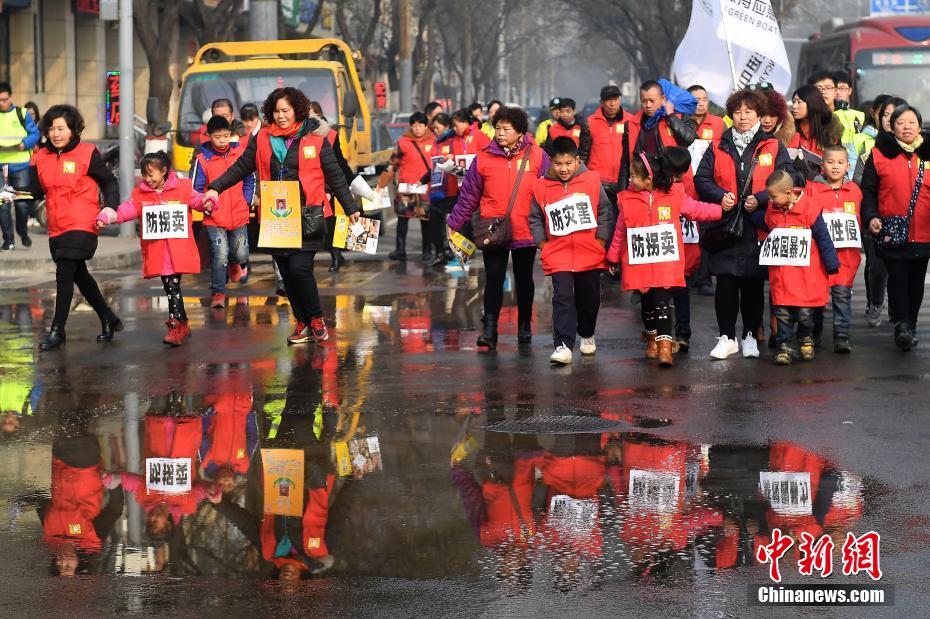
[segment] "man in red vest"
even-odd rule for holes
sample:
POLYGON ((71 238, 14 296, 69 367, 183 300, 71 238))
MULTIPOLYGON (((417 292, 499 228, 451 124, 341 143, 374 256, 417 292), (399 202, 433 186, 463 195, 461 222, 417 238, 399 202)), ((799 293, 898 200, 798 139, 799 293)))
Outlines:
POLYGON ((620 168, 622 157, 625 122, 633 117, 621 107, 621 89, 614 85, 608 85, 601 89, 600 98, 601 104, 598 110, 587 118, 591 139, 591 147, 587 165, 588 169, 599 174, 601 182, 612 205, 614 218, 616 217, 616 202, 617 194, 620 190, 619 182, 620 168))
POLYGON ((553 151, 552 142, 559 137, 570 137, 578 149, 578 154, 582 161, 587 163, 590 155, 591 147, 591 136, 590 131, 585 121, 576 117, 576 104, 574 100, 569 98, 560 98, 558 116, 549 127, 548 136, 543 147, 551 158, 553 151))

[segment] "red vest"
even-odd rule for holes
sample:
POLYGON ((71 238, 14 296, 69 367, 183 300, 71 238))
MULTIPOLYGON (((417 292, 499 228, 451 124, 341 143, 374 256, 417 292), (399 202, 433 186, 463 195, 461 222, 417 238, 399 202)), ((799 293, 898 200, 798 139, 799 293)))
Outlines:
MULTIPOLYGON (((452 159, 454 152, 454 140, 459 136, 456 136, 451 139, 435 144, 438 151, 434 156, 442 156, 445 160, 452 159)), ((452 174, 445 174, 444 186, 446 197, 453 197, 458 195, 459 191, 459 177, 452 174)))
MULTIPOLYGON (((232 230, 248 224, 250 205, 246 203, 243 193, 243 185, 240 181, 235 186, 220 194, 218 207, 213 214, 204 217, 204 225, 209 226, 221 227, 227 230, 232 230)), ((208 160, 203 151, 198 152, 196 156, 198 164, 206 176, 205 187, 225 173, 244 152, 244 147, 236 144, 230 144, 229 149, 224 153, 215 153, 208 160)))
POLYGON ((101 467, 97 465, 86 468, 78 468, 72 467, 57 459, 52 460, 51 502, 46 511, 43 526, 45 542, 52 544, 67 541, 74 543, 79 549, 86 551, 100 550, 102 543, 95 531, 93 521, 100 514, 103 500, 103 486, 100 479, 101 467))
MULTIPOLYGON (((642 111, 634 116, 630 116, 626 123, 627 145, 627 155, 631 161, 636 148, 638 138, 642 128, 643 120, 642 111)), ((658 136, 663 147, 669 147, 678 145, 667 122, 667 118, 663 117, 658 121, 658 136)))
POLYGON ((453 155, 476 154, 490 144, 491 140, 487 136, 474 126, 470 126, 462 136, 454 135, 451 139, 451 146, 453 155))
POLYGON ((614 183, 618 181, 622 156, 622 146, 626 123, 631 117, 627 112, 621 109, 618 119, 612 122, 608 121, 604 115, 601 107, 596 112, 588 117, 587 121, 591 135, 591 150, 587 166, 589 170, 598 173, 602 182, 614 183))
MULTIPOLYGON (((325 180, 320 161, 320 155, 324 141, 323 137, 310 133, 301 138, 298 148, 298 177, 304 196, 305 204, 309 206, 324 206, 324 213, 327 217, 332 216, 332 208, 327 208, 328 204, 325 192, 325 180)), ((256 169, 259 181, 266 180, 278 180, 271 177, 271 162, 273 155, 270 139, 270 134, 266 129, 262 129, 256 137, 257 141, 256 150, 256 169)))
MULTIPOLYGON (((917 175, 917 156, 907 157, 901 153, 890 159, 883 155, 878 148, 873 148, 871 156, 879 179, 878 200, 879 216, 906 216, 917 175)), ((930 242, 930 167, 925 164, 923 183, 924 187, 920 192, 914 211, 914 216, 910 226, 909 241, 924 243, 930 242)))
POLYGON ((669 192, 655 191, 651 193, 630 190, 621 192, 618 196, 618 204, 623 216, 628 236, 631 229, 669 223, 674 227, 679 253, 678 261, 660 262, 630 265, 629 261, 630 257, 626 246, 622 247, 622 290, 647 290, 653 288, 668 288, 685 286, 684 272, 685 262, 680 221, 681 207, 684 191, 680 184, 675 184, 669 192))
MULTIPOLYGON (((826 304, 829 299, 828 277, 816 243, 812 239, 810 251, 810 262, 807 267, 791 266, 769 266, 769 273, 772 304, 776 306, 799 307, 820 307, 826 304)), ((765 220, 766 226, 771 230, 778 228, 799 228, 810 229, 822 211, 817 204, 805 196, 800 200, 787 212, 782 212, 770 206, 766 211, 765 220)))
POLYGON ((557 122, 552 123, 549 128, 549 135, 551 140, 554 140, 559 137, 568 137, 572 139, 576 146, 576 147, 580 145, 580 138, 582 130, 580 124, 576 122, 569 128, 565 128, 561 123, 557 122))
POLYGON ((36 168, 40 185, 45 193, 48 222, 48 233, 51 238, 70 231, 83 231, 98 234, 95 222, 100 209, 99 187, 94 179, 87 175, 91 160, 96 148, 93 144, 83 142, 78 144, 71 151, 58 155, 43 147, 39 148, 33 157, 33 164, 36 168))
POLYGON ((406 135, 398 139, 397 147, 401 154, 397 175, 398 183, 418 184, 429 170, 424 160, 428 163, 434 154, 435 138, 431 132, 427 132, 421 140, 416 140, 406 135))
MULTIPOLYGON (((477 173, 483 178, 483 190, 479 205, 481 218, 502 217, 506 214, 520 164, 525 154, 525 149, 510 159, 485 149, 479 152, 472 165, 478 167, 477 173)), ((533 239, 528 220, 533 187, 536 180, 540 175, 544 152, 535 144, 528 146, 531 150, 511 214, 512 236, 513 241, 524 241, 533 239)))
MULTIPOLYGON (((753 194, 765 190, 766 179, 774 172, 779 149, 779 142, 774 138, 768 138, 760 141, 756 146, 755 157, 759 160, 752 172, 751 190, 753 194)), ((719 142, 715 142, 712 146, 714 154, 714 182, 724 190, 738 196, 742 187, 738 187, 738 180, 736 170, 738 163, 734 161, 729 153, 721 148, 719 142)))
POLYGON ((787 146, 789 148, 798 149, 803 148, 822 156, 823 152, 823 148, 818 143, 814 137, 803 137, 799 129, 792 137, 787 146))
POLYGON ((189 205, 193 193, 192 182, 188 179, 178 178, 176 186, 171 189, 166 189, 161 192, 147 192, 138 187, 132 192, 132 199, 142 216, 142 206, 160 204, 188 204, 188 237, 180 239, 140 240, 143 259, 143 277, 150 278, 163 275, 164 255, 166 251, 169 253, 174 274, 196 274, 200 272, 200 259, 191 224, 192 218, 192 210, 189 205))
POLYGON ((700 126, 697 127, 696 135, 697 139, 717 142, 721 139, 722 135, 726 129, 722 118, 713 115, 708 113, 705 117, 700 126))
POLYGON ((329 143, 334 148, 336 140, 338 136, 338 132, 334 129, 331 128, 327 134, 326 139, 329 143))
MULTIPOLYGON (((563 236, 550 236, 541 253, 541 261, 546 276, 558 272, 579 272, 605 268, 606 249, 596 241, 597 227, 563 236)), ((557 202, 572 194, 586 194, 591 203, 595 223, 597 223, 597 210, 601 189, 599 176, 595 172, 587 171, 576 176, 565 183, 545 177, 537 178, 533 187, 533 197, 543 212, 543 218, 548 230, 548 217, 545 209, 547 205, 557 202)))
MULTIPOLYGON (((862 196, 861 191, 854 182, 845 182, 841 188, 836 190, 823 183, 808 182, 805 192, 809 200, 824 213, 853 213, 860 222, 860 234, 868 232, 863 232, 860 211, 862 196)), ((858 248, 843 248, 837 250, 840 262, 840 269, 838 273, 829 276, 829 286, 852 286, 862 259, 861 252, 858 248)))

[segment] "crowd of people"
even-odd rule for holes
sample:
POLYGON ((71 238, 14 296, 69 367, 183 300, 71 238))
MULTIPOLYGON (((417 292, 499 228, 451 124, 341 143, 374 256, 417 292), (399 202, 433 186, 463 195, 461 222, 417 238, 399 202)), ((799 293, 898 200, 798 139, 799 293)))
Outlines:
MULTIPOLYGON (((447 113, 437 101, 412 114, 377 188, 395 187, 396 243, 389 259, 406 262, 410 219, 419 219, 423 261, 440 267, 467 259, 450 241, 451 232, 461 233, 481 250, 484 268, 483 325, 477 347, 495 350, 508 266, 512 262, 519 344, 531 342, 537 254, 553 288, 553 365, 570 364, 578 339, 581 355, 593 355, 602 283, 628 291, 641 306, 645 356, 665 368, 690 347, 690 288, 709 293, 711 277, 719 334, 710 358, 758 357, 765 339, 766 280, 770 318, 767 342, 779 364, 812 359, 823 337, 825 305, 833 304, 833 352, 850 353, 851 292, 864 254, 868 325, 881 326, 886 297, 896 345, 906 351, 918 344, 916 329, 930 250, 930 195, 922 189, 929 158, 920 112, 902 99, 884 94, 857 111, 849 106, 853 81, 843 72, 819 72, 787 98, 764 82, 730 94, 722 117, 711 113, 707 91, 699 84, 683 89, 663 79, 641 84, 637 113, 625 111, 618 86, 604 86, 597 111, 582 119, 572 98, 558 97, 549 102, 550 117, 531 132, 531 120, 523 109, 494 100, 447 113)), ((342 155, 337 128, 327 122, 318 103, 292 87, 275 89, 260 108, 246 103, 238 117, 229 99, 213 101, 211 116, 193 141, 198 144, 189 174, 177 175, 165 153, 146 154, 141 163, 142 181, 129 199, 119 205, 116 183, 93 146, 81 142, 82 118, 73 106, 55 105, 36 123, 12 104, 10 86, 0 83, 0 123, 21 141, 0 148, 11 184, 46 196, 51 253, 57 268, 57 307, 43 350, 61 346, 75 284, 101 319, 100 341, 110 340, 123 324, 105 302, 87 268, 102 227, 141 218, 166 233, 142 238, 143 277, 161 277, 169 303, 166 344, 179 347, 190 335, 181 286, 182 276, 201 271, 192 222, 200 210, 209 240, 211 306, 224 308, 226 283, 247 280, 250 271, 248 229, 262 181, 297 181, 300 192, 302 241, 299 248, 271 250, 281 292, 288 297, 296 323, 289 345, 328 338, 314 275, 315 253, 329 249, 336 271, 344 259, 332 245, 336 207, 354 223, 360 215, 359 199, 375 191, 357 178, 342 155), (167 233, 177 223, 185 233, 167 233)), ((0 208, 5 248, 13 245, 9 204, 0 208)))

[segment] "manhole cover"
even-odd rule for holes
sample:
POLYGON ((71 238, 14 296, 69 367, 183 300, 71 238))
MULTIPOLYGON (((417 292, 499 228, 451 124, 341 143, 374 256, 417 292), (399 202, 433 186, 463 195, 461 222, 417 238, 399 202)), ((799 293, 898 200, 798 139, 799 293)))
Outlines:
POLYGON ((571 434, 617 432, 625 429, 625 425, 618 421, 589 416, 536 416, 519 419, 501 421, 481 427, 485 431, 522 434, 571 434))

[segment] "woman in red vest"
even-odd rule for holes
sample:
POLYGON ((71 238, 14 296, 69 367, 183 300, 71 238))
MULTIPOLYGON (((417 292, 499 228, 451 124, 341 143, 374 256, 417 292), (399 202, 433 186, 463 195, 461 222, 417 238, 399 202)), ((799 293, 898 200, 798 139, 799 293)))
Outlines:
MULTIPOLYGON (((796 132, 787 146, 792 149, 804 149, 821 157, 825 147, 840 143, 842 128, 825 102, 819 89, 812 85, 803 85, 795 91, 792 101, 792 113, 795 123, 796 132)), ((803 161, 798 163, 811 181, 820 171, 819 162, 801 165, 803 161)), ((803 153, 793 153, 794 159, 803 159, 803 153)))
POLYGON ((268 126, 261 129, 238 160, 219 178, 210 183, 205 199, 216 199, 219 194, 234 186, 250 174, 257 173, 258 181, 298 181, 300 186, 303 239, 301 249, 273 250, 274 261, 283 278, 287 295, 297 323, 294 331, 288 338, 289 345, 329 339, 313 269, 316 252, 323 249, 326 232, 325 218, 333 214, 324 190, 328 186, 352 221, 357 221, 359 210, 329 142, 323 137, 313 134, 319 122, 309 117, 309 100, 302 92, 292 87, 275 89, 264 102, 262 111, 268 126))
POLYGON ((533 277, 536 250, 529 224, 529 216, 533 185, 536 179, 544 175, 550 164, 549 158, 528 133, 528 116, 519 108, 503 106, 494 115, 495 141, 479 152, 465 177, 456 205, 446 222, 452 230, 461 231, 470 221, 476 209, 482 218, 505 217, 513 195, 513 204, 510 216, 512 238, 508 248, 483 251, 485 272, 483 332, 476 343, 480 347, 496 349, 498 334, 498 321, 503 302, 503 288, 509 259, 512 255, 518 311, 518 342, 529 343, 532 337, 531 321, 535 288, 533 277), (515 188, 521 165, 525 166, 519 186, 515 188))
POLYGON ((765 303, 764 282, 767 275, 766 267, 759 267, 759 235, 748 214, 767 204, 768 196, 765 190, 766 178, 777 169, 791 170, 792 166, 787 150, 776 138, 762 129, 761 118, 767 111, 767 101, 759 91, 743 90, 733 93, 727 100, 727 112, 735 124, 724 133, 720 141, 706 151, 694 179, 695 187, 701 200, 706 202, 721 203, 726 195, 735 198, 742 217, 742 235, 722 243, 720 229, 730 218, 724 217, 722 223, 701 224, 701 249, 706 252, 710 273, 716 277, 715 306, 720 337, 710 356, 714 359, 724 359, 739 352, 740 347, 736 337, 736 319, 742 313, 743 327, 741 334, 744 358, 757 358, 759 354, 755 333, 761 327, 765 303), (716 235, 718 243, 710 242, 716 235))
POLYGON ((44 147, 38 148, 32 160, 34 188, 45 193, 48 218, 49 247, 56 266, 56 307, 49 334, 39 345, 42 350, 56 349, 66 341, 65 326, 70 310, 75 285, 100 318, 102 328, 97 341, 112 341, 114 332, 122 330, 123 324, 107 304, 87 266, 87 261, 93 257, 98 244, 98 231, 95 221, 100 210, 100 196, 102 192, 105 206, 113 208, 119 204, 118 183, 93 144, 81 142, 80 136, 85 126, 84 121, 77 109, 68 105, 51 106, 42 119, 41 130, 47 140, 44 147))
POLYGON ((905 352, 917 344, 916 324, 924 293, 924 283, 930 256, 930 186, 930 173, 927 169, 930 164, 930 133, 921 131, 922 119, 918 109, 905 104, 897 107, 889 119, 893 133, 880 133, 862 174, 862 220, 875 239, 877 252, 884 261, 888 274, 888 297, 892 322, 895 326, 895 344, 905 352), (898 246, 888 242, 890 238, 887 228, 893 217, 903 217, 909 220, 906 239, 898 246))

